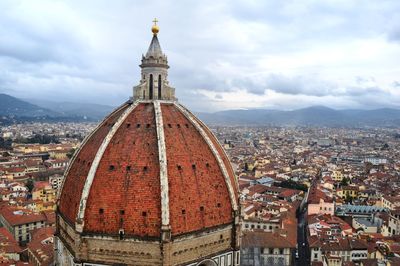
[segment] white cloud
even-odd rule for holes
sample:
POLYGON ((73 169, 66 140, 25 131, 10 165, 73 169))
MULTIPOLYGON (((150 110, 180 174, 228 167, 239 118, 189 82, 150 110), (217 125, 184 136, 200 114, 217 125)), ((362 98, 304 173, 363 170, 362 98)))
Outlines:
POLYGON ((8 1, 0 2, 0 91, 24 98, 41 98, 102 103, 116 105, 127 99, 131 93, 131 87, 138 82, 140 70, 138 66, 141 56, 146 50, 151 38, 150 28, 152 19, 156 16, 160 22, 161 31, 159 36, 162 47, 169 58, 171 84, 176 87, 178 98, 188 106, 197 110, 219 110, 229 108, 275 108, 290 109, 312 105, 325 105, 338 108, 398 107, 400 100, 398 86, 400 70, 397 63, 400 52, 399 32, 400 2, 396 1, 294 1, 191 1, 179 2, 170 0, 148 1, 56 1, 44 0, 34 1, 8 1))

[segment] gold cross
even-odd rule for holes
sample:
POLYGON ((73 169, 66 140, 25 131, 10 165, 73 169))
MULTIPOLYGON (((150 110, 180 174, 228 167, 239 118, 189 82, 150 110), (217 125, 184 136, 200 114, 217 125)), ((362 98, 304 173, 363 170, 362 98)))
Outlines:
POLYGON ((158 20, 156 18, 151 22, 154 22, 154 25, 157 25, 158 20))

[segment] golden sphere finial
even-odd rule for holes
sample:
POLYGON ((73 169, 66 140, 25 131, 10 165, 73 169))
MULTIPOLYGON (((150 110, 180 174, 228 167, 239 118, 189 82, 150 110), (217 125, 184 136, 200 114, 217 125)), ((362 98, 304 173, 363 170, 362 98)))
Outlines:
POLYGON ((158 31, 159 33, 159 28, 157 24, 158 20, 156 18, 153 20, 154 24, 152 27, 152 29, 151 29, 154 35, 157 35, 158 31))

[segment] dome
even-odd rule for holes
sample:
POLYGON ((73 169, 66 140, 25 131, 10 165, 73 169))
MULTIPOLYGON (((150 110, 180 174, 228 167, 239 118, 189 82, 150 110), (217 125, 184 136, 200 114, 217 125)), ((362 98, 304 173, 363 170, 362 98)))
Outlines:
POLYGON ((237 187, 234 174, 227 157, 217 140, 206 126, 191 113, 178 103, 127 102, 107 117, 84 142, 74 158, 66 175, 59 202, 59 212, 70 224, 82 226, 82 233, 117 235, 123 230, 126 237, 130 236, 160 238, 161 234, 163 206, 168 211, 172 237, 221 225, 232 223, 234 212, 237 207, 237 187))
POLYGON ((153 34, 148 53, 142 57, 140 84, 133 88, 133 97, 110 114, 87 136, 73 156, 66 171, 58 198, 56 215, 57 223, 55 238, 56 261, 58 265, 76 266, 91 265, 222 265, 239 266, 240 226, 239 221, 238 184, 227 155, 208 127, 176 100, 174 88, 169 85, 167 60, 161 49, 157 36, 153 34))

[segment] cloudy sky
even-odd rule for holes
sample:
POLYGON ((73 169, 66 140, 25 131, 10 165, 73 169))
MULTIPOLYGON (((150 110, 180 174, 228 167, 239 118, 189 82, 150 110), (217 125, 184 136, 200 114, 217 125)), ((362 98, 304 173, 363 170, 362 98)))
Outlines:
POLYGON ((303 0, 295 1, 244 0, 240 1, 208 0, 197 1, 179 0, 139 1, 84 1, 64 0, 35 1, 1 0, 0 5, 0 92, 23 98, 32 98, 59 101, 85 102, 117 105, 126 100, 132 93, 132 88, 139 80, 141 54, 146 52, 152 36, 150 30, 154 17, 158 17, 160 29, 159 39, 170 64, 169 81, 175 87, 179 101, 196 111, 211 111, 244 108, 293 109, 316 105, 323 105, 338 109, 349 108, 372 108, 389 107, 400 108, 400 1, 303 0))

